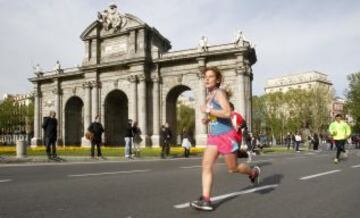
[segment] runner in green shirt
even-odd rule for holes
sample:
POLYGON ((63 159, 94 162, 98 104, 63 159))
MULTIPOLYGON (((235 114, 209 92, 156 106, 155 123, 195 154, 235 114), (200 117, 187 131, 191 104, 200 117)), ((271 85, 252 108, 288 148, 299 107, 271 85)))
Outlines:
POLYGON ((337 149, 336 158, 334 159, 334 163, 338 163, 341 151, 342 153, 343 151, 345 159, 347 157, 347 153, 345 150, 345 144, 346 140, 350 137, 351 133, 351 129, 349 125, 344 121, 342 119, 342 115, 338 113, 335 117, 335 121, 330 124, 329 128, 329 132, 334 140, 335 141, 335 145, 337 149))

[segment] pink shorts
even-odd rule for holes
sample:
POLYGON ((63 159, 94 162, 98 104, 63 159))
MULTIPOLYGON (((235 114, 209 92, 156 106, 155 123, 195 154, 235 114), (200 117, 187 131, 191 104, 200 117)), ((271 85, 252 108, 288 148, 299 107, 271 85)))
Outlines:
POLYGON ((239 149, 239 145, 236 139, 236 134, 237 134, 235 130, 231 130, 231 131, 218 135, 213 135, 209 134, 208 136, 207 143, 208 145, 217 146, 217 148, 218 152, 224 155, 224 154, 228 154, 236 151, 239 149))

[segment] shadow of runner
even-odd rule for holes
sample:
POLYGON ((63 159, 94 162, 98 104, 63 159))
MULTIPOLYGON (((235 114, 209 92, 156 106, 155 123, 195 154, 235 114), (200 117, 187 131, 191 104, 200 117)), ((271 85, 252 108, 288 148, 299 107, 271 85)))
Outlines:
POLYGON ((53 158, 49 159, 52 161, 59 162, 67 162, 67 160, 59 157, 55 157, 57 158, 53 158))
POLYGON ((222 205, 223 204, 231 200, 236 198, 245 193, 241 193, 241 192, 245 192, 248 190, 259 188, 260 190, 249 192, 252 193, 267 194, 275 190, 276 187, 275 186, 279 185, 284 176, 281 174, 276 174, 265 178, 261 180, 259 184, 254 186, 252 185, 246 187, 240 190, 240 192, 238 194, 234 193, 234 195, 230 195, 229 193, 229 197, 225 197, 224 199, 215 201, 214 200, 213 205, 214 209, 216 209, 222 205), (266 186, 269 186, 269 188, 266 188, 266 186), (262 189, 260 188, 265 187, 262 189))

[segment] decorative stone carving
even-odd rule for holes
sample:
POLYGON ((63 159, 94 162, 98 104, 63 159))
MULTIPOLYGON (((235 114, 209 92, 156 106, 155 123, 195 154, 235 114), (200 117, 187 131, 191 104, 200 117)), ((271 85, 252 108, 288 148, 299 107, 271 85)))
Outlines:
POLYGON ((200 40, 199 39, 198 50, 200 52, 204 52, 208 51, 208 38, 206 36, 202 36, 200 40))
POLYGON ((136 75, 132 75, 128 76, 128 81, 132 83, 136 83, 137 82, 137 78, 136 75))
POLYGON ((83 88, 86 89, 87 88, 91 88, 91 82, 84 82, 83 84, 83 88))
POLYGON ((236 47, 240 47, 244 45, 245 38, 243 32, 239 30, 236 34, 235 36, 234 43, 236 47))
POLYGON ((48 100, 44 102, 45 107, 53 107, 55 103, 53 100, 48 100))
POLYGON ((159 76, 157 75, 152 75, 151 78, 152 82, 155 83, 159 82, 160 80, 159 76))
POLYGON ((41 69, 40 64, 37 64, 34 68, 33 66, 34 74, 38 77, 42 77, 43 75, 43 73, 41 69))
POLYGON ((56 73, 63 73, 63 69, 61 67, 60 62, 61 61, 57 60, 55 66, 54 65, 54 70, 58 72, 56 73))
POLYGON ((140 83, 141 82, 146 80, 146 77, 143 75, 139 75, 137 76, 140 83))
POLYGON ((75 95, 76 95, 77 87, 75 85, 72 89, 72 94, 75 95))
POLYGON ((118 87, 119 79, 113 81, 115 82, 113 84, 115 89, 116 88, 117 90, 118 87))
POLYGON ((127 21, 127 20, 125 16, 120 14, 120 12, 116 9, 118 9, 116 5, 114 4, 110 4, 109 7, 102 12, 98 12, 98 20, 103 26, 106 31, 113 30, 113 32, 117 32, 118 31, 126 25, 127 21))

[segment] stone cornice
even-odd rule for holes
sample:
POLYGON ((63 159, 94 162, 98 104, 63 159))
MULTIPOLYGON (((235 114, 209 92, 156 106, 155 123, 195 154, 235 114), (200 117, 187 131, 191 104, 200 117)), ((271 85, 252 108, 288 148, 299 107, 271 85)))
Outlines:
POLYGON ((250 61, 253 65, 256 61, 256 56, 255 52, 251 52, 250 49, 244 48, 234 48, 234 47, 227 49, 211 51, 211 46, 209 51, 205 53, 200 53, 196 50, 194 48, 192 53, 190 49, 188 53, 179 53, 179 55, 175 55, 167 57, 165 56, 153 60, 154 63, 158 63, 175 62, 175 61, 193 59, 196 61, 200 58, 214 57, 218 56, 229 55, 234 55, 236 56, 240 54, 253 56, 250 61))

